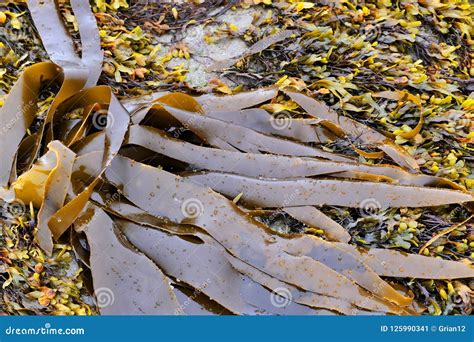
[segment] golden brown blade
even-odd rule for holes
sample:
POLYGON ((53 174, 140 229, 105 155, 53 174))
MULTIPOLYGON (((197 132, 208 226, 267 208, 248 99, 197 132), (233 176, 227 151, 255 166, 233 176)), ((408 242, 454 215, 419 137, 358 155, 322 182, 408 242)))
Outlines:
POLYGON ((40 90, 44 87, 60 78, 61 70, 51 63, 45 62, 36 64, 27 68, 21 75, 11 90, 7 97, 4 105, 0 110, 0 119, 5 125, 2 129, 2 139, 9 142, 0 144, 0 153, 2 157, 2 162, 0 165, 0 187, 4 188, 8 188, 16 153, 25 134, 27 129, 32 123, 37 110, 38 97, 40 90))
MULTIPOLYGON (((357 285, 340 273, 309 257, 303 256, 295 256, 288 253, 279 253, 286 243, 284 239, 280 240, 277 236, 268 233, 265 227, 253 220, 241 211, 231 202, 207 188, 185 181, 167 172, 131 160, 118 155, 112 162, 112 167, 105 172, 107 179, 121 189, 124 196, 132 202, 149 213, 165 217, 177 223, 191 223, 205 230, 236 257, 277 278, 313 292, 353 300, 364 299, 357 285), (319 281, 315 283, 314 276, 325 274, 319 281), (160 206, 159 203, 168 203, 160 206), (228 228, 223 231, 222 227, 228 228)), ((402 305, 408 305, 410 300, 393 291, 390 292, 390 288, 386 283, 376 295, 402 305)))
POLYGON ((458 262, 414 254, 409 254, 387 249, 372 248, 368 249, 343 243, 335 243, 338 247, 356 255, 381 276, 394 277, 400 277, 426 279, 443 279, 474 278, 474 268, 470 265, 465 264, 458 262))
POLYGON ((300 207, 289 207, 283 208, 283 210, 298 220, 311 227, 323 229, 325 231, 325 235, 331 240, 335 241, 350 242, 351 237, 347 230, 336 222, 314 207, 310 206, 302 206, 300 207))
POLYGON ((89 209, 92 213, 86 212, 86 218, 77 229, 84 231, 88 239, 90 250, 90 263, 93 279, 94 293, 97 298, 101 314, 108 315, 128 315, 132 314, 147 315, 170 314, 183 314, 182 308, 171 285, 170 281, 154 263, 144 255, 124 245, 115 232, 115 225, 111 218, 101 209, 90 205, 89 209))
POLYGON ((185 175, 187 179, 208 186, 221 193, 232 198, 242 193, 241 199, 247 203, 258 207, 273 208, 292 206, 323 205, 333 205, 360 208, 364 208, 365 203, 370 200, 377 204, 380 209, 392 207, 425 207, 457 203, 468 203, 474 200, 473 196, 468 192, 447 189, 396 185, 385 183, 363 182, 333 179, 307 179, 303 178, 287 180, 259 179, 230 174, 209 172, 207 173, 185 175), (284 200, 291 196, 292 200, 288 204, 284 200))
MULTIPOLYGON (((133 124, 130 128, 127 142, 145 147, 153 151, 187 163, 196 169, 224 172, 229 172, 251 177, 282 178, 305 177, 322 175, 334 177, 353 178, 359 179, 361 173, 367 174, 366 180, 374 180, 379 176, 379 180, 392 178, 395 183, 403 185, 448 187, 460 190, 460 186, 444 178, 419 174, 412 174, 399 167, 388 165, 370 165, 294 157, 266 154, 245 153, 224 150, 196 145, 175 138, 154 127, 133 124), (369 175, 374 176, 369 179, 369 175)), ((100 150, 104 142, 100 142, 101 137, 97 136, 89 143, 86 138, 80 154, 100 150)))

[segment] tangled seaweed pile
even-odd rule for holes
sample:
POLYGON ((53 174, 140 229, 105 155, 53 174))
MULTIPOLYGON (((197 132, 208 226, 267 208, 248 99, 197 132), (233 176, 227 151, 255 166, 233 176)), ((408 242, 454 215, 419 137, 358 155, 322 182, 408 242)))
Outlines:
MULTIPOLYGON (((421 97, 399 89, 373 91, 370 97, 349 98, 332 79, 308 86, 322 95, 334 94, 341 102, 332 108, 301 93, 304 81, 288 76, 277 81, 282 89, 268 88, 226 96, 204 95, 195 98, 181 93, 155 93, 147 97, 118 100, 109 86, 95 86, 102 71, 102 52, 94 15, 83 1, 71 0, 80 35, 81 58, 78 54, 53 1, 29 1, 29 9, 51 62, 38 63, 26 68, 10 91, 0 114, 4 142, 0 146, 2 161, 0 176, 4 205, 2 261, 7 265, 19 260, 30 268, 31 277, 22 280, 16 267, 5 268, 9 278, 4 284, 4 302, 20 303, 5 311, 41 312, 40 307, 53 307, 52 313, 85 314, 93 312, 82 292, 81 270, 73 266, 71 248, 82 266, 87 267, 100 314, 198 314, 207 313, 266 314, 416 314, 426 311, 426 305, 436 306, 425 286, 426 301, 414 300, 411 285, 424 280, 437 288, 436 280, 444 280, 448 290, 439 296, 453 297, 470 307, 470 289, 460 279, 473 279, 474 271, 469 260, 453 261, 434 258, 431 246, 448 234, 472 224, 472 196, 462 175, 449 179, 419 172, 420 159, 414 149, 399 146, 418 139, 429 115, 421 97), (431 212, 454 205, 459 222, 430 237, 415 254, 374 247, 367 238, 353 234, 354 225, 378 222, 388 236, 396 226, 397 230, 391 245, 411 250, 422 214, 424 225, 436 215, 407 208, 430 207, 431 212), (339 114, 333 109, 355 111, 406 114, 417 121, 397 131, 381 133, 360 122, 339 114), (35 249, 36 254, 19 255, 12 250, 34 237, 41 249, 35 249), (338 217, 345 210, 357 210, 361 219, 344 226, 338 217), (10 284, 25 282, 35 290, 25 295, 8 290, 10 284), (67 271, 62 279, 49 277, 57 267, 67 271), (46 107, 45 117, 37 117, 38 108, 46 107), (354 242, 364 243, 371 248, 359 248, 354 242), (384 215, 391 210, 398 210, 398 215, 384 215)), ((232 60, 232 64, 248 59, 249 66, 254 55, 295 33, 282 31, 253 46, 245 55, 232 60)), ((321 30, 316 28, 302 38, 320 36, 321 30)), ((314 6, 306 4, 292 9, 299 13, 314 6)))

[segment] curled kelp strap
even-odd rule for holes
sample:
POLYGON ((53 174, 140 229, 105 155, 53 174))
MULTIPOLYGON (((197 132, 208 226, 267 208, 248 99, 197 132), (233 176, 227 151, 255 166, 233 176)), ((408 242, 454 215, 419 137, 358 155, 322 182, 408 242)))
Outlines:
POLYGON ((88 3, 80 0, 72 0, 71 5, 76 17, 79 29, 81 39, 82 55, 81 59, 76 53, 74 47, 74 43, 67 30, 63 22, 59 11, 54 0, 28 0, 28 7, 43 44, 51 59, 54 63, 66 69, 72 65, 78 68, 82 66, 87 69, 87 81, 85 85, 87 87, 95 85, 100 75, 102 68, 102 53, 100 47, 100 40, 97 25, 93 14, 88 3))
POLYGON ((82 120, 77 118, 78 119, 65 120, 61 122, 58 124, 55 132, 55 136, 57 140, 63 141, 67 146, 71 145, 67 142, 71 137, 77 131, 81 124, 82 120))
POLYGON ((75 197, 72 199, 54 214, 50 219, 48 223, 49 226, 54 238, 59 239, 63 233, 67 230, 79 215, 86 206, 92 193, 94 188, 98 184, 99 179, 97 178, 90 183, 86 188, 75 197))
POLYGON ((39 159, 32 169, 21 175, 17 181, 12 186, 16 193, 16 197, 26 202, 31 202, 40 208, 38 215, 37 240, 41 248, 49 255, 51 255, 53 247, 52 235, 48 223, 49 219, 63 206, 70 185, 70 181, 75 154, 59 141, 54 141, 48 144, 49 152, 39 159))
MULTIPOLYGON (((225 172, 230 172, 250 177, 283 178, 305 177, 323 175, 334 177, 354 178, 359 179, 362 174, 366 175, 365 179, 374 181, 378 177, 382 180, 392 180, 396 184, 419 186, 433 186, 448 187, 460 190, 460 186, 444 178, 419 174, 412 174, 399 167, 388 165, 370 165, 321 160, 310 158, 291 157, 267 154, 244 153, 200 146, 176 139, 161 130, 151 127, 140 125, 132 125, 130 128, 127 143, 142 146, 155 152, 189 164, 194 168, 198 169, 225 172)), ((79 155, 100 150, 103 145, 103 135, 97 135, 93 137, 86 137, 81 144, 81 149, 77 151, 79 155)))
POLYGON ((382 276, 393 277, 401 277, 425 279, 443 279, 474 278, 474 267, 458 262, 414 254, 403 253, 394 250, 374 248, 367 249, 344 243, 334 243, 337 247, 358 256, 362 260, 378 274, 382 276))
POLYGON ((338 114, 330 109, 325 105, 305 95, 294 92, 286 91, 290 98, 299 105, 310 115, 330 121, 338 125, 346 132, 359 139, 363 142, 369 144, 377 144, 379 148, 389 155, 396 163, 413 171, 417 171, 419 167, 415 159, 402 149, 396 149, 391 146, 383 148, 387 143, 387 137, 373 129, 356 121, 338 114))
POLYGON ((56 166, 51 172, 47 180, 45 187, 44 200, 39 212, 38 213, 38 229, 37 238, 40 246, 50 255, 52 254, 53 245, 52 244, 52 235, 49 226, 49 219, 60 209, 61 209, 65 201, 67 193, 69 189, 72 171, 72 167, 75 159, 75 154, 64 145, 58 141, 54 141, 48 144, 48 148, 56 153, 56 166))
POLYGON ((72 194, 73 196, 67 204, 63 206, 51 216, 48 224, 54 237, 58 239, 71 224, 80 213, 86 204, 93 189, 98 182, 100 176, 107 167, 122 145, 123 140, 128 127, 129 115, 112 93, 110 87, 95 87, 80 92, 61 103, 55 114, 59 118, 66 113, 78 108, 91 106, 96 103, 101 103, 107 105, 105 112, 100 113, 101 117, 96 119, 101 124, 95 128, 102 128, 104 132, 104 137, 101 156, 100 166, 96 174, 92 174, 90 178, 83 187, 82 190, 72 194))
POLYGON ((80 65, 82 62, 75 52, 74 44, 63 23, 60 13, 57 8, 54 0, 28 0, 27 3, 36 28, 38 30, 44 46, 51 60, 58 65, 63 66, 64 63, 80 65))
POLYGON ((48 110, 44 119, 39 128, 37 133, 33 135, 33 139, 31 143, 34 146, 30 149, 29 156, 26 157, 27 162, 26 169, 28 169, 39 154, 41 143, 44 137, 45 142, 49 142, 55 138, 51 129, 53 124, 52 121, 59 105, 66 99, 72 96, 82 89, 87 81, 88 71, 86 67, 81 63, 72 63, 68 61, 64 61, 61 66, 57 66, 58 74, 57 78, 60 80, 61 86, 58 92, 54 98, 48 110), (44 135, 46 131, 46 137, 44 135))
POLYGON ((44 199, 46 182, 57 162, 57 157, 54 151, 50 150, 37 160, 30 170, 22 175, 12 184, 12 188, 15 194, 15 197, 26 203, 32 203, 33 206, 38 208, 42 206, 44 199))
POLYGON ((126 132, 128 128, 129 119, 129 115, 114 95, 110 87, 104 86, 99 86, 81 91, 61 104, 57 111, 56 117, 61 117, 66 113, 74 110, 78 108, 83 108, 98 103, 106 105, 106 109, 102 110, 96 114, 94 124, 95 128, 105 132, 104 153, 101 166, 106 167, 121 147, 126 132))
POLYGON ((154 103, 162 104, 190 112, 199 113, 203 114, 204 110, 201 104, 195 98, 183 93, 169 93, 155 100, 154 103))
POLYGON ((296 219, 311 227, 323 229, 325 231, 325 235, 330 239, 336 241, 341 241, 346 242, 350 241, 351 237, 347 230, 336 222, 314 207, 308 206, 303 206, 301 207, 287 207, 282 209, 287 213, 296 219))
MULTIPOLYGON (((74 120, 76 121, 73 127, 69 130, 67 130, 64 140, 68 147, 78 142, 83 141, 86 137, 86 130, 88 126, 89 119, 97 108, 96 104, 93 105, 89 105, 84 108, 83 113, 82 119, 74 120)), ((72 120, 65 120, 62 122, 69 122, 72 120)))
MULTIPOLYGON (((0 119, 8 123, 4 129, 4 133, 11 143, 1 145, 0 150, 6 161, 0 168, 0 187, 6 188, 9 180, 14 180, 16 161, 17 157, 25 163, 24 170, 28 169, 37 157, 43 137, 45 126, 51 122, 54 112, 60 103, 80 90, 86 82, 87 76, 87 70, 80 65, 68 63, 64 63, 64 68, 49 62, 35 64, 24 71, 11 90, 3 107, 0 112, 0 119), (32 122, 38 108, 38 98, 40 90, 54 82, 58 82, 61 86, 49 108, 46 115, 37 132, 21 141, 32 122), (16 156, 12 158, 15 154, 14 149, 18 151, 16 156)), ((48 140, 52 139, 51 134, 48 140)))
POLYGON ((90 247, 90 263, 93 280, 94 294, 98 299, 98 303, 101 314, 108 315, 117 315, 136 314, 147 315, 170 314, 182 314, 182 308, 176 297, 170 281, 154 263, 144 255, 125 246, 117 236, 115 232, 115 224, 107 214, 99 208, 91 206, 88 211, 84 214, 85 218, 77 228, 85 232, 90 247), (103 296, 109 299, 104 306, 104 301, 99 299, 103 296))
POLYGON ((87 1, 77 0, 71 0, 71 5, 77 21, 81 40, 81 61, 87 66, 89 73, 85 88, 95 86, 99 78, 102 71, 103 53, 101 49, 99 32, 94 14, 92 12, 89 4, 87 1))
POLYGON ((368 152, 360 149, 355 146, 356 145, 351 144, 352 147, 355 152, 361 156, 367 159, 378 159, 383 158, 384 154, 385 155, 383 151, 373 152, 368 152))
MULTIPOLYGON (((51 59, 61 70, 63 79, 61 87, 54 99, 43 122, 40 127, 38 133, 35 137, 34 145, 28 166, 31 164, 38 154, 45 129, 47 129, 46 141, 50 141, 54 139, 53 135, 48 126, 51 122, 55 112, 60 103, 82 89, 87 82, 90 74, 88 67, 75 52, 73 40, 69 35, 63 22, 54 0, 28 0, 28 6, 33 20, 42 40, 43 44, 51 59)), ((88 44, 85 53, 89 57, 88 53, 95 44, 88 44)), ((78 22, 82 25, 90 23, 87 19, 80 19, 78 22)), ((84 5, 79 5, 75 2, 77 7, 83 7, 84 5)))
MULTIPOLYGON (((175 108, 181 109, 188 112, 198 113, 203 114, 204 112, 202 107, 196 99, 188 95, 180 93, 167 93, 149 102, 141 105, 141 106, 131 113, 131 120, 133 124, 138 124, 151 121, 157 123, 161 126, 173 126, 182 124, 179 120, 174 117, 162 107, 162 103, 175 108), (149 114, 150 110, 155 115, 151 116, 149 114), (153 120, 156 116, 158 120, 153 120)), ((188 124, 186 122, 183 126, 187 129, 188 124)))
POLYGON ((16 157, 20 157, 27 160, 26 170, 31 165, 36 158, 40 147, 45 125, 50 122, 55 111, 59 103, 77 91, 81 89, 86 80, 87 74, 84 69, 71 67, 67 69, 63 69, 52 63, 38 63, 26 69, 15 84, 7 98, 5 105, 1 108, 0 117, 8 123, 5 128, 5 134, 11 143, 1 145, 0 150, 6 161, 0 168, 1 172, 0 174, 1 186, 5 188, 8 186, 8 180, 15 180, 10 175, 15 173, 16 157), (32 122, 37 110, 37 105, 39 93, 42 87, 50 84, 57 80, 61 85, 60 89, 48 110, 45 119, 41 124, 38 131, 24 140, 28 142, 28 150, 21 148, 23 144, 21 140, 32 122), (12 149, 17 149, 20 155, 15 156, 15 151, 12 149), (25 157, 22 153, 26 151, 29 156, 25 157), (21 114, 17 111, 21 109, 21 114))
POLYGON ((79 156, 93 152, 99 152, 103 153, 103 149, 105 142, 105 131, 100 131, 92 134, 87 135, 82 139, 72 144, 71 149, 73 149, 77 154, 79 156))
POLYGON ((3 143, 0 144, 0 153, 2 157, 2 162, 0 165, 0 187, 5 189, 8 188, 16 153, 28 127, 32 124, 34 118, 38 107, 38 98, 40 90, 57 79, 61 71, 52 63, 45 62, 36 64, 27 68, 20 76, 7 97, 4 105, 0 110, 0 120, 4 125, 2 128, 2 137, 3 143))
POLYGON ((40 126, 38 131, 34 137, 33 148, 30 154, 30 158, 28 166, 30 166, 40 151, 42 139, 44 138, 45 142, 49 142, 55 138, 51 129, 53 119, 57 108, 63 101, 82 89, 87 79, 88 72, 86 68, 81 65, 73 64, 63 63, 64 67, 61 68, 63 81, 60 88, 49 108, 43 121, 40 126), (46 131, 46 136, 43 135, 46 131))
POLYGON ((380 204, 380 208, 397 207, 423 207, 457 203, 465 203, 474 201, 473 196, 469 193, 455 190, 421 187, 404 186, 384 183, 362 182, 343 180, 321 179, 304 179, 282 180, 259 179, 235 175, 208 172, 208 173, 187 175, 186 178, 212 188, 216 191, 232 198, 242 193, 241 200, 258 207, 275 208, 289 206, 324 205, 330 205, 363 208, 368 199, 380 204), (290 204, 284 200, 291 196, 290 204))
POLYGON ((91 175, 80 191, 76 191, 75 196, 64 206, 51 217, 49 224, 54 237, 59 238, 80 213, 82 209, 86 204, 95 186, 98 182, 101 175, 110 164, 112 160, 122 145, 128 127, 129 119, 129 115, 116 98, 109 87, 101 86, 97 86, 80 92, 62 103, 57 112, 58 117, 77 108, 86 107, 96 103, 107 104, 107 110, 100 113, 101 117, 96 119, 102 124, 95 128, 102 128, 104 136, 100 163, 96 165, 96 173, 91 175))
POLYGON ((31 14, 44 46, 52 61, 61 68, 63 79, 61 88, 53 101, 34 141, 34 147, 31 152, 31 156, 27 168, 38 154, 45 129, 47 134, 46 141, 52 141, 54 137, 49 125, 52 121, 57 107, 66 99, 78 92, 85 86, 95 85, 101 72, 102 58, 102 53, 100 49, 100 39, 94 17, 87 2, 76 0, 71 1, 72 9, 77 12, 77 19, 82 41, 82 58, 79 58, 74 49, 74 42, 67 32, 54 0, 28 0, 28 6, 31 14))
MULTIPOLYGON (((105 177, 112 183, 121 189, 121 193, 129 200, 149 213, 165 217, 177 223, 191 223, 203 229, 236 257, 269 274, 276 278, 312 292, 343 298, 347 300, 364 302, 369 300, 367 296, 360 292, 361 288, 349 279, 325 265, 309 257, 292 255, 288 253, 280 253, 285 242, 272 233, 264 226, 253 220, 241 211, 231 202, 207 188, 191 183, 162 170, 136 162, 118 155, 113 161, 111 168, 106 170, 105 177), (319 282, 314 280, 317 275, 319 282), (138 173, 140 177, 133 177, 138 173), (229 228, 223 230, 222 226, 229 228)), ((383 290, 384 299, 400 305, 409 305, 405 297, 383 290)))

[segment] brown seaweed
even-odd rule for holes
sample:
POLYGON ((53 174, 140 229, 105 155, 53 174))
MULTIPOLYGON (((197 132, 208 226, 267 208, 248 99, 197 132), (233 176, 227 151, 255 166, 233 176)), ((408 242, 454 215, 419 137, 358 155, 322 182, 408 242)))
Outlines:
POLYGON ((308 206, 303 206, 299 207, 287 207, 283 209, 286 212, 298 220, 302 222, 311 227, 323 229, 327 237, 332 240, 336 241, 349 242, 351 238, 350 234, 346 230, 346 229, 334 221, 319 210, 314 207, 308 206))
MULTIPOLYGON (((238 210, 231 202, 226 200, 204 187, 187 182, 167 172, 119 156, 114 159, 110 172, 106 171, 106 176, 109 181, 118 186, 125 197, 143 209, 151 213, 166 217, 177 223, 191 223, 202 228, 223 245, 235 256, 259 269, 268 273, 281 280, 289 281, 302 288, 315 292, 350 299, 359 291, 349 279, 334 271, 330 268, 310 257, 292 255, 294 250, 287 250, 292 254, 278 252, 279 258, 275 259, 275 255, 269 251, 276 249, 281 251, 284 240, 280 242, 276 236, 266 234, 264 229, 254 229, 260 225, 238 210), (190 204, 199 206, 200 216, 189 218, 185 209, 190 204), (310 279, 321 272, 326 273, 325 278, 320 284, 316 284, 310 279), (231 234, 227 235, 220 226, 224 226, 231 230, 231 234), (163 201, 167 203, 166 207, 156 205, 156 201, 163 201), (140 174, 140 178, 133 177, 136 173, 140 174), (216 215, 220 217, 219 221, 214 220, 216 215), (300 272, 303 267, 308 272, 300 272), (142 194, 148 192, 148 197, 142 194), (296 271, 299 276, 293 275, 296 271)), ((401 305, 408 305, 409 301, 404 297, 384 286, 379 286, 376 294, 382 297, 401 305)), ((369 286, 369 282, 361 281, 365 286, 369 286)))
POLYGON ((397 207, 413 207, 434 206, 455 203, 465 203, 473 201, 473 197, 470 193, 457 190, 435 188, 406 186, 384 183, 362 182, 343 180, 321 179, 308 179, 304 178, 283 180, 259 179, 229 174, 208 172, 206 173, 186 175, 186 178, 209 187, 232 198, 242 193, 242 200, 257 207, 274 208, 289 206, 330 205, 363 208, 365 200, 369 198, 380 204, 380 208, 397 207), (291 194, 295 194, 290 203, 286 203, 288 198, 291 194))
POLYGON ((28 202, 30 201, 36 204, 40 209, 38 213, 38 226, 37 239, 40 246, 50 255, 53 248, 52 234, 48 225, 48 221, 57 211, 63 207, 69 187, 75 155, 71 150, 58 141, 53 141, 48 144, 49 152, 39 159, 32 169, 21 175, 17 181, 11 186, 15 189, 16 197, 28 202), (35 191, 33 195, 32 192, 39 189, 43 189, 40 194, 35 191))
POLYGON ((315 310, 300 305, 296 303, 279 308, 270 303, 271 293, 259 284, 235 270, 226 258, 226 251, 203 241, 191 242, 182 237, 168 234, 157 229, 149 229, 139 226, 128 221, 124 221, 119 224, 129 241, 154 261, 169 275, 196 288, 235 314, 255 315, 259 313, 292 315, 317 314, 315 310), (266 303, 260 299, 267 299, 266 303))
MULTIPOLYGON (((474 270, 470 264, 375 248, 361 248, 353 245, 348 230, 315 208, 326 205, 363 208, 368 198, 382 208, 425 207, 473 202, 473 195, 446 178, 420 174, 417 160, 391 140, 392 134, 378 132, 355 120, 339 115, 324 104, 300 93, 285 91, 304 111, 296 117, 272 115, 262 107, 253 108, 278 96, 277 88, 268 88, 226 96, 208 94, 196 97, 178 93, 156 93, 142 98, 118 101, 109 86, 95 86, 101 72, 102 54, 94 15, 85 1, 70 0, 77 19, 82 51, 78 54, 54 1, 29 0, 28 4, 35 24, 52 62, 38 63, 26 69, 12 88, 0 113, 0 120, 6 124, 3 132, 6 143, 0 145, 0 197, 9 202, 13 197, 38 209, 36 243, 51 256, 53 245, 71 226, 78 232, 72 235, 72 243, 91 272, 95 297, 112 294, 113 300, 105 306, 98 302, 101 314, 211 314, 215 313, 291 315, 346 314, 415 314, 419 311, 413 297, 380 277, 431 279, 473 278, 474 270), (301 234, 278 234, 251 215, 254 208, 267 213, 285 212, 306 226, 323 229, 324 238, 301 234), (386 153, 398 166, 364 164, 349 156, 332 152, 321 145, 346 134, 350 136, 353 150, 365 159, 379 159, 386 153), (60 86, 43 120, 31 135, 28 131, 35 117, 41 92, 56 83, 60 86), (89 246, 77 246, 77 234, 85 234, 89 246), (273 305, 274 298, 287 301, 285 306, 273 305), (366 147, 380 150, 367 152, 366 147), (71 117, 73 111, 82 115, 71 117)), ((396 133, 406 139, 413 139, 423 128, 423 109, 419 98, 406 92, 384 91, 373 96, 401 102, 409 102, 419 110, 419 123, 407 132, 396 133)), ((283 31, 254 44, 245 56, 256 53, 290 36, 292 31, 283 31)))
MULTIPOLYGON (((252 107, 267 101, 275 97, 278 93, 278 89, 274 88, 265 88, 252 91, 239 93, 226 96, 220 96, 212 94, 205 94, 195 98, 196 101, 201 105, 204 112, 217 111, 234 111, 252 107)), ((156 99, 160 98, 162 96, 157 96, 156 99)))
POLYGON ((273 136, 263 134, 247 128, 218 120, 176 108, 167 106, 162 107, 177 119, 184 125, 209 144, 222 149, 258 153, 265 152, 284 155, 316 157, 339 161, 350 161, 350 158, 324 151, 318 148, 312 147, 288 140, 280 139, 273 136))
POLYGON ((341 243, 335 243, 338 247, 347 251, 355 254, 381 276, 394 277, 401 277, 427 279, 442 279, 473 278, 473 268, 469 265, 458 262, 423 256, 415 254, 403 253, 394 250, 373 248, 368 249, 355 247, 357 246, 341 243))
POLYGON ((321 127, 321 120, 309 119, 310 120, 292 118, 288 116, 273 116, 265 110, 256 108, 238 111, 211 111, 205 112, 207 116, 236 125, 252 129, 260 133, 278 135, 303 142, 325 143, 330 141, 330 138, 335 138, 333 134, 323 127, 321 127))
POLYGON ((102 61, 103 55, 100 46, 99 34, 96 22, 93 14, 90 10, 88 3, 78 0, 72 0, 71 5, 77 19, 82 45, 81 58, 76 54, 73 41, 66 29, 62 21, 54 0, 28 0, 28 6, 36 27, 40 33, 43 44, 51 59, 54 63, 66 70, 75 70, 85 68, 87 71, 87 81, 84 86, 90 87, 95 85, 99 77, 102 70, 102 61))
MULTIPOLYGON (((369 165, 343 162, 331 161, 266 154, 244 153, 211 148, 192 144, 175 138, 156 128, 142 125, 131 125, 127 142, 145 147, 153 151, 187 163, 198 169, 225 172, 230 172, 253 177, 282 178, 305 177, 323 175, 327 176, 359 179, 361 174, 391 178, 395 182, 402 185, 427 186, 444 186, 458 189, 462 189, 453 182, 443 178, 419 174, 411 174, 401 168, 390 165, 369 165)), ((94 140, 94 147, 90 144, 84 148, 84 153, 99 149, 102 143, 98 140, 94 140)))
POLYGON ((32 123, 37 110, 38 97, 41 89, 54 81, 59 77, 61 70, 52 63, 45 62, 36 64, 27 68, 19 78, 11 90, 9 95, 6 100, 4 105, 0 110, 0 116, 3 122, 8 123, 3 129, 3 137, 8 144, 4 143, 0 144, 0 152, 2 156, 2 162, 0 168, 0 186, 4 189, 8 187, 11 179, 12 169, 17 151, 24 136, 27 129, 32 123))
POLYGON ((177 314, 182 312, 180 305, 171 286, 171 282, 150 259, 126 246, 120 241, 115 232, 115 224, 107 214, 99 208, 91 207, 92 215, 86 212, 89 216, 83 224, 76 228, 84 231, 88 239, 90 248, 90 263, 92 272, 94 289, 96 296, 109 295, 113 300, 107 300, 107 304, 100 308, 102 314, 115 315, 136 314, 147 315, 168 314, 172 313, 177 314), (141 293, 141 296, 131 296, 127 293, 141 293))

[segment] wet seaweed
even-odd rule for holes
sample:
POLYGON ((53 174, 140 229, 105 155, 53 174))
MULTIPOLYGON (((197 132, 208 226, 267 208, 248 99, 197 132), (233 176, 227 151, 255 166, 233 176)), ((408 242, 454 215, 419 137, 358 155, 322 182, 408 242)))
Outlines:
MULTIPOLYGON (((3 225, 6 247, 0 255, 10 265, 13 259, 29 259, 11 252, 11 226, 32 237, 35 249, 49 264, 64 257, 69 247, 60 243, 71 229, 71 244, 89 272, 98 309, 101 314, 193 314, 219 311, 236 314, 419 314, 427 310, 448 312, 465 309, 473 293, 459 279, 473 279, 474 269, 469 260, 447 260, 431 257, 432 247, 471 223, 473 217, 464 213, 463 220, 453 225, 430 223, 430 217, 423 217, 422 224, 434 230, 415 253, 382 248, 358 241, 354 232, 360 223, 368 228, 366 236, 397 226, 399 234, 386 238, 394 247, 403 248, 419 229, 417 220, 392 216, 391 223, 376 215, 381 211, 454 205, 472 212, 473 196, 464 186, 443 177, 421 174, 417 160, 393 139, 415 139, 425 124, 421 99, 407 91, 383 91, 372 95, 378 101, 396 101, 399 107, 414 108, 418 111, 404 130, 395 134, 379 131, 338 112, 298 90, 298 83, 285 85, 283 92, 274 87, 227 96, 206 95, 195 97, 182 93, 159 93, 129 101, 118 101, 111 86, 96 86, 102 67, 99 33, 88 5, 74 0, 70 3, 77 17, 82 53, 80 58, 54 1, 32 1, 27 4, 51 62, 42 62, 26 68, 9 93, 0 112, 1 122, 12 122, 3 133, 10 144, 1 144, 0 195, 4 203, 1 220, 9 220, 10 226, 3 225), (41 91, 54 83, 60 84, 40 124, 35 123, 41 91), (351 153, 335 152, 323 145, 340 136, 349 140, 351 153), (297 115, 278 117, 281 108, 297 108, 274 100, 287 95, 299 108, 297 115), (451 298, 442 310, 429 293, 436 290, 441 298, 451 298), (336 218, 344 210, 359 210, 360 217, 353 219, 350 212, 343 214, 350 225, 336 218), (372 164, 366 161, 385 157, 390 164, 372 164), (413 279, 408 288, 396 283, 401 278, 413 279), (18 206, 31 209, 29 215, 15 211, 18 206), (26 154, 22 148, 27 144, 33 146, 26 154), (29 160, 20 168, 17 159, 29 160), (420 289, 426 298, 414 295, 420 289)), ((89 307, 67 297, 56 298, 61 284, 47 287, 38 280, 44 272, 37 260, 31 282, 37 290, 27 295, 43 306, 55 305, 55 312, 86 313, 89 307)), ((289 35, 283 31, 282 37, 258 42, 232 64, 255 55, 289 35)), ((2 271, 5 286, 24 281, 13 266, 2 271)), ((457 253, 465 253, 465 242, 451 239, 457 253)), ((7 292, 3 295, 21 297, 23 293, 7 292)), ((26 302, 25 298, 14 298, 13 302, 26 302)), ((34 305, 30 302, 29 311, 36 312, 34 305)), ((6 306, 8 313, 17 310, 6 306)))

